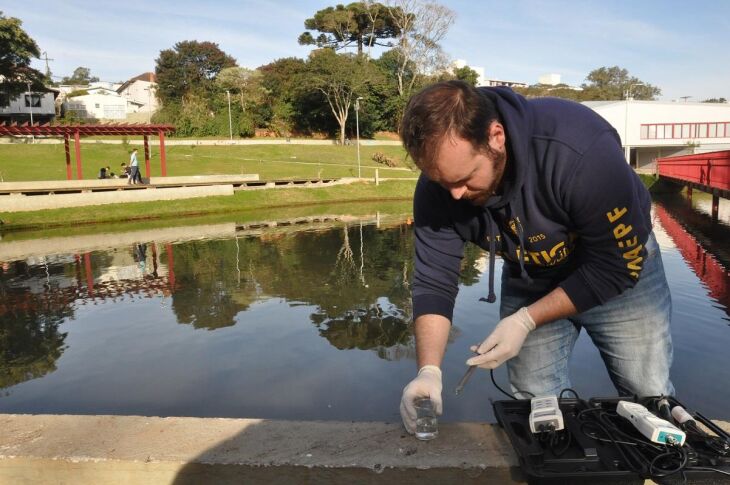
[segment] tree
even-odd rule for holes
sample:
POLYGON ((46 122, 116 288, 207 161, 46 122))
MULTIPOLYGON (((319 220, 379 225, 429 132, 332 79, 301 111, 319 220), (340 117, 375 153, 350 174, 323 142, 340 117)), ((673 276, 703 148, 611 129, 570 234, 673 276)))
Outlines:
POLYGON ((476 86, 479 78, 479 74, 474 70, 468 66, 464 66, 459 68, 454 68, 453 72, 456 78, 456 79, 464 81, 472 85, 472 86, 476 86))
MULTIPOLYGON (((399 79, 398 75, 400 63, 400 56, 396 49, 390 49, 382 54, 374 63, 380 68, 384 79, 384 83, 381 89, 373 94, 376 98, 375 103, 379 108, 377 112, 379 116, 379 129, 389 131, 397 131, 400 118, 407 100, 401 97, 399 93, 399 79)), ((401 78, 408 81, 416 75, 411 69, 407 69, 401 78)))
POLYGON ((390 13, 393 22, 400 32, 395 50, 397 57, 396 74, 398 93, 403 102, 408 99, 416 84, 418 78, 432 73, 446 66, 446 58, 439 44, 456 18, 454 12, 442 5, 425 0, 389 0, 390 13))
POLYGON ((31 82, 34 89, 39 89, 43 87, 43 74, 39 71, 30 67, 31 58, 40 58, 40 51, 38 45, 22 28, 22 21, 13 17, 5 17, 0 10, 0 90, 11 98, 15 97, 28 89, 27 83, 31 82))
POLYGON ((308 31, 299 36, 298 41, 300 45, 316 45, 320 48, 328 47, 337 50, 345 48, 355 43, 357 47, 358 54, 362 54, 365 44, 369 48, 374 45, 391 46, 391 42, 381 42, 385 39, 391 39, 397 37, 400 32, 394 23, 388 7, 382 4, 370 1, 362 1, 352 3, 346 6, 342 5, 327 8, 317 11, 313 17, 305 20, 305 29, 321 32, 316 38, 308 31))
POLYGON ((253 70, 242 67, 228 67, 221 70, 216 79, 216 82, 224 92, 227 90, 236 95, 240 104, 241 109, 245 111, 248 105, 256 104, 262 100, 264 94, 262 86, 262 73, 258 70, 253 70))
POLYGON ((704 103, 727 103, 727 99, 723 97, 719 97, 721 98, 709 98, 702 101, 704 103))
POLYGON ((652 100, 662 93, 660 89, 629 75, 628 71, 618 66, 611 67, 602 67, 594 70, 589 73, 586 79, 589 82, 582 84, 583 92, 581 96, 582 100, 618 100, 626 98, 629 94, 633 99, 648 100, 652 100))
POLYGON ((208 97, 215 88, 214 83, 216 77, 222 69, 236 66, 236 60, 220 49, 215 42, 182 41, 175 44, 172 49, 162 50, 156 62, 155 72, 157 77, 157 96, 163 105, 170 102, 181 103, 185 95, 195 93, 208 97))
POLYGON ((66 97, 69 98, 88 95, 89 91, 86 89, 77 89, 68 93, 66 97))
POLYGON ((560 83, 556 85, 540 84, 531 85, 528 87, 515 87, 513 90, 524 96, 529 98, 542 97, 555 97, 577 101, 583 100, 583 91, 571 88, 569 85, 560 83))
POLYGON ((298 96, 298 80, 304 76, 307 66, 305 61, 298 58, 291 57, 279 59, 258 69, 262 74, 262 87, 266 101, 257 107, 262 113, 262 117, 266 120, 265 125, 279 135, 289 135, 292 131, 299 115, 304 115, 305 111, 300 109, 300 100, 298 96))
POLYGON ((312 52, 307 64, 307 76, 302 81, 304 89, 313 89, 321 93, 324 97, 339 126, 340 136, 340 141, 343 145, 345 141, 345 127, 352 103, 358 97, 367 95, 369 87, 379 81, 378 77, 379 71, 361 55, 339 54, 330 49, 323 49, 312 52))
POLYGON ((100 79, 94 75, 92 78, 90 69, 86 67, 77 67, 73 72, 72 76, 62 78, 61 84, 84 85, 88 85, 92 82, 96 82, 100 79))

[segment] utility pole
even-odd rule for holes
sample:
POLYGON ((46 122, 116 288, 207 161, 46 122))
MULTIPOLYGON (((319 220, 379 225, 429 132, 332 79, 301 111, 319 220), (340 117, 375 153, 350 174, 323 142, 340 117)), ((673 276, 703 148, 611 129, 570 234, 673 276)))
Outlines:
POLYGON ((152 86, 150 82, 150 84, 147 88, 143 88, 148 92, 148 103, 147 107, 148 115, 148 124, 151 124, 151 94, 152 86))
POLYGON ((51 72, 49 66, 49 61, 54 61, 54 59, 50 58, 47 57, 47 53, 48 52, 44 51, 42 53, 43 57, 41 59, 45 61, 46 67, 46 78, 47 76, 49 82, 51 82, 51 72))
MULTIPOLYGON (((31 89, 31 82, 29 81, 27 82, 28 92, 30 119, 30 123, 31 127, 32 127, 34 123, 33 118, 33 97, 31 89)), ((31 143, 34 143, 34 137, 35 136, 31 135, 31 143)))
POLYGON ((358 96, 355 101, 356 123, 356 135, 357 151, 358 173, 358 178, 361 178, 361 173, 360 152, 359 128, 359 110, 360 106, 359 101, 364 98, 358 96))
POLYGON ((226 90, 228 103, 228 107, 229 127, 229 132, 231 142, 233 140, 232 133, 232 126, 231 109, 230 90, 226 90))

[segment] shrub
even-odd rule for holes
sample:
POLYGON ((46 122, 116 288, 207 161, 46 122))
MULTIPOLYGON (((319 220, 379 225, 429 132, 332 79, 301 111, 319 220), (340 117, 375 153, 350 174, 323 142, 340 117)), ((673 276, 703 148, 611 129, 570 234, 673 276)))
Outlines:
POLYGON ((391 158, 380 152, 375 152, 371 159, 377 163, 385 165, 388 167, 395 167, 396 165, 395 161, 391 158))

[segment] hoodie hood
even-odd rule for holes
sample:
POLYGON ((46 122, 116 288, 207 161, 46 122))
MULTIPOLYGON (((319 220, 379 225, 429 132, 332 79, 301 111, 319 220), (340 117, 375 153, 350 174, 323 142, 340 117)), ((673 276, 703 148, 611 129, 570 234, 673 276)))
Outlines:
POLYGON ((498 209, 508 204, 520 191, 523 185, 528 164, 530 135, 533 127, 533 119, 531 107, 525 98, 506 87, 493 87, 489 88, 478 88, 480 93, 488 98, 494 103, 499 114, 506 133, 507 165, 504 175, 501 194, 490 197, 485 204, 486 208, 498 209))

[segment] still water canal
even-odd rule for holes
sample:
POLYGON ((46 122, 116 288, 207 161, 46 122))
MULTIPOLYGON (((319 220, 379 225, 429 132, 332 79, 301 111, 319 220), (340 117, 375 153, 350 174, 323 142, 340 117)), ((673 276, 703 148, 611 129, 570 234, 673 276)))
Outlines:
MULTIPOLYGON (((274 227, 225 223, 118 234, 0 242, 0 412, 235 417, 296 419, 397 421, 401 389, 416 372, 409 290, 413 241, 408 215, 392 216, 378 215, 357 218, 323 217, 310 222, 292 219, 274 227)), ((673 297, 674 381, 680 401, 714 418, 730 419, 730 276, 730 216, 725 200, 721 206, 721 224, 710 223, 708 199, 698 199, 692 207, 680 198, 655 203, 653 216, 673 297)), ((444 365, 444 421, 494 421, 489 399, 503 399, 482 371, 459 397, 452 390, 464 370, 469 346, 482 340, 498 321, 498 306, 478 301, 486 294, 485 255, 474 247, 467 251, 449 347, 444 365)), ((615 393, 597 352, 583 333, 577 344, 572 361, 573 386, 582 397, 609 396, 615 393)), ((504 368, 495 377, 506 385, 504 368)))

